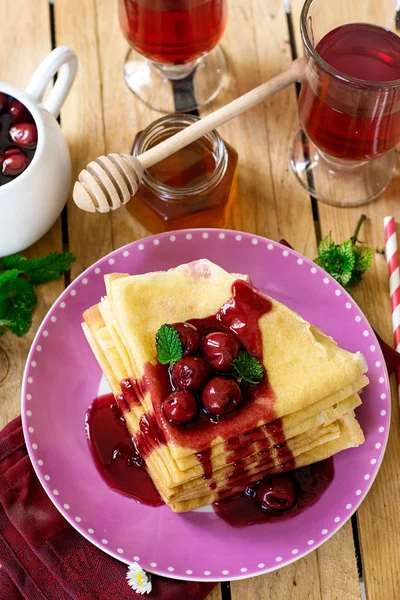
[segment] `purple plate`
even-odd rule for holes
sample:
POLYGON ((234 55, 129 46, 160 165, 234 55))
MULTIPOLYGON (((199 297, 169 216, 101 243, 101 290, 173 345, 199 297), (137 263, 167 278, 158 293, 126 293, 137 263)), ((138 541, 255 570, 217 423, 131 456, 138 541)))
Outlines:
POLYGON ((153 236, 128 245, 109 254, 84 272, 62 294, 46 316, 32 344, 24 375, 22 393, 22 417, 26 442, 31 460, 41 483, 58 510, 85 537, 107 553, 125 562, 138 561, 145 570, 180 579, 218 581, 245 578, 277 569, 309 553, 333 535, 351 516, 365 497, 379 469, 387 442, 390 418, 390 396, 387 373, 379 345, 369 323, 351 297, 325 272, 303 256, 277 243, 261 237, 229 230, 195 229, 153 236), (156 508, 142 505, 109 489, 98 474, 91 457, 85 435, 84 419, 87 408, 101 388, 102 373, 81 330, 82 311, 97 302, 104 293, 103 274, 113 272, 128 272, 134 274, 167 269, 205 256, 230 272, 249 273, 255 286, 288 306, 335 338, 341 346, 351 351, 362 351, 368 363, 370 383, 363 393, 363 404, 356 412, 367 439, 362 446, 341 453, 335 457, 335 476, 331 485, 317 503, 292 519, 240 529, 232 528, 217 517, 210 508, 176 515, 166 506, 156 508))

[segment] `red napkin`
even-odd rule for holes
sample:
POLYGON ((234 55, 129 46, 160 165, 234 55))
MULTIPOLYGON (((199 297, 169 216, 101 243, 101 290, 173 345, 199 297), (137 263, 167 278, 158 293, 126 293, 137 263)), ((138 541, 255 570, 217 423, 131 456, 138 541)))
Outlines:
POLYGON ((214 587, 213 583, 182 582, 152 575, 152 593, 143 596, 135 593, 126 581, 127 566, 110 557, 89 542, 70 526, 56 509, 44 491, 33 470, 25 445, 20 416, 4 428, 0 436, 0 600, 127 600, 148 598, 152 600, 203 600, 214 587))

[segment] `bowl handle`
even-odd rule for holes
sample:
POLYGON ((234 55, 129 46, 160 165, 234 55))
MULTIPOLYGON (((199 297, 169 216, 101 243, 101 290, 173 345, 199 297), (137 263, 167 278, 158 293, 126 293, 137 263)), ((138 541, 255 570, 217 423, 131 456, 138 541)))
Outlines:
POLYGON ((26 88, 25 92, 33 98, 38 104, 42 102, 43 95, 49 83, 57 72, 60 71, 56 81, 48 96, 42 104, 45 109, 57 118, 74 80, 77 72, 78 63, 76 54, 73 50, 65 46, 61 46, 54 49, 41 63, 33 75, 26 88))

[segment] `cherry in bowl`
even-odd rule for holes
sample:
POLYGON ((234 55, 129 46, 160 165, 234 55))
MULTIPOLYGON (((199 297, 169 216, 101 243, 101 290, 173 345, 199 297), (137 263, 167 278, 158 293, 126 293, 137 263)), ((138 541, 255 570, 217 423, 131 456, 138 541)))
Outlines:
POLYGON ((8 107, 8 112, 10 116, 17 120, 22 119, 29 119, 31 116, 27 108, 21 102, 14 98, 9 100, 8 107))
POLYGON ((20 122, 22 123, 16 123, 10 128, 9 133, 10 138, 12 142, 23 148, 32 149, 36 147, 38 137, 36 125, 33 123, 20 122))
POLYGON ((6 184, 20 175, 26 170, 33 158, 35 153, 38 141, 38 131, 31 114, 28 110, 25 105, 18 100, 3 93, 0 93, 0 185, 6 184))
POLYGON ((0 93, 0 113, 3 112, 6 107, 8 103, 8 96, 5 94, 1 92, 0 93))
POLYGON ((10 148, 5 151, 0 157, 1 167, 1 171, 5 176, 10 177, 15 177, 19 175, 26 169, 29 164, 29 160, 27 155, 19 148, 10 148))

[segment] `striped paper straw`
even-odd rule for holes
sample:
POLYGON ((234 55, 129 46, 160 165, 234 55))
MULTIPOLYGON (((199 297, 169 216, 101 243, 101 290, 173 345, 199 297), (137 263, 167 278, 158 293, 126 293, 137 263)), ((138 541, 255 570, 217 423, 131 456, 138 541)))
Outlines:
MULTIPOLYGON (((394 336, 395 349, 400 353, 400 280, 399 259, 396 230, 396 225, 394 217, 389 216, 384 218, 384 222, 386 245, 386 258, 388 266, 389 278, 389 288, 392 312, 392 325, 394 336)), ((400 402, 400 367, 397 370, 397 379, 399 400, 400 402)))

